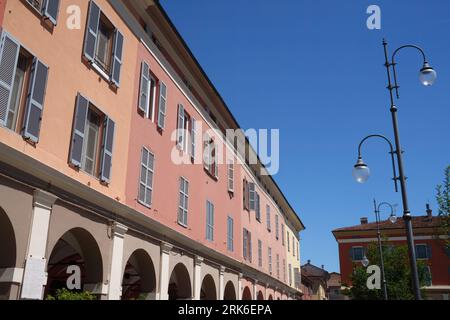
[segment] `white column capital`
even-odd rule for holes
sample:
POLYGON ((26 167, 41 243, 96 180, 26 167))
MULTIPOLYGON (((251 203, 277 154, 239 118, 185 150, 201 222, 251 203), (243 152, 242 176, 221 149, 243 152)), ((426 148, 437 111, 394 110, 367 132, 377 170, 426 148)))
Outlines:
POLYGON ((166 242, 161 242, 160 246, 161 250, 161 252, 165 254, 169 254, 173 248, 173 245, 170 244, 166 242))
POLYGON ((33 206, 37 206, 46 209, 51 210, 55 202, 58 198, 58 197, 52 194, 45 191, 39 189, 35 189, 33 193, 33 206))
POLYGON ((195 256, 194 260, 195 264, 195 266, 201 266, 204 260, 204 258, 200 256, 195 256))
POLYGON ((219 268, 219 275, 224 275, 226 268, 227 267, 221 266, 219 268))
POLYGON ((112 226, 113 235, 119 237, 123 238, 126 233, 127 233, 128 229, 128 227, 120 223, 116 222, 114 222, 112 226))
POLYGON ((243 273, 239 273, 238 275, 238 279, 241 280, 243 277, 243 273))

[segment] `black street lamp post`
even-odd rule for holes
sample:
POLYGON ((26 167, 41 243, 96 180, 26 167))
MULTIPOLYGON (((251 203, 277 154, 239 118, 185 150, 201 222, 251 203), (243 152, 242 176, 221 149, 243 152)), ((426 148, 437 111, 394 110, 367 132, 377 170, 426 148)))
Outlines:
MULTIPOLYGON (((408 48, 416 49, 420 52, 423 59, 423 66, 420 70, 420 74, 419 78, 424 86, 431 86, 434 82, 436 78, 436 73, 432 67, 428 64, 424 51, 420 47, 413 45, 405 45, 398 48, 394 51, 390 63, 389 60, 387 47, 387 43, 383 38, 383 43, 385 58, 385 65, 387 72, 388 84, 387 88, 390 95, 390 109, 394 133, 394 137, 396 150, 394 151, 392 145, 388 139, 383 136, 377 135, 372 135, 385 139, 391 145, 391 156, 396 155, 399 174, 397 178, 395 171, 395 165, 393 162, 394 174, 394 180, 397 192, 397 180, 400 180, 400 185, 402 198, 403 212, 403 218, 405 225, 408 247, 414 294, 416 300, 421 300, 420 286, 417 267, 412 227, 411 214, 409 209, 406 185, 406 177, 404 173, 403 162, 403 153, 400 142, 397 114, 397 108, 394 102, 394 89, 398 100, 399 98, 397 76, 396 69, 395 56, 401 49, 408 48), (393 81, 391 74, 392 67, 393 81)), ((354 175, 357 181, 361 183, 365 182, 368 178, 370 172, 367 166, 362 160, 361 154, 359 149, 359 154, 358 161, 354 169, 354 175)), ((362 143, 367 137, 361 142, 360 147, 362 143)))
POLYGON ((395 214, 394 207, 390 204, 386 202, 383 202, 377 205, 375 198, 374 200, 374 211, 376 219, 378 247, 379 251, 381 268, 381 272, 383 288, 384 298, 386 300, 388 300, 387 285, 385 274, 383 253, 381 236, 380 227, 380 210, 381 206, 385 205, 390 207, 391 211, 391 213, 389 219, 390 223, 395 223, 397 219, 396 215, 395 214))

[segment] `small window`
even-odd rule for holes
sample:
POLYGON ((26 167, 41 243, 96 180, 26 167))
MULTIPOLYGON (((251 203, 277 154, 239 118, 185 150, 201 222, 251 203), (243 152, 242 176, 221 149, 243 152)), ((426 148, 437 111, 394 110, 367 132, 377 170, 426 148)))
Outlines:
POLYGON ((292 285, 292 268, 291 264, 288 265, 289 277, 289 285, 292 285))
POLYGON ((251 263, 252 261, 252 250, 251 231, 250 233, 247 229, 243 228, 243 258, 251 263))
POLYGON ((286 231, 287 243, 287 249, 289 253, 290 251, 290 242, 289 233, 290 232, 286 231))
POLYGON ((209 201, 207 201, 206 206, 206 239, 210 241, 214 241, 214 205, 209 201))
POLYGON ((268 261, 269 273, 272 274, 272 250, 269 246, 268 251, 268 261))
POLYGON ((281 224, 281 228, 282 242, 283 247, 285 244, 285 237, 284 228, 284 224, 281 224))
POLYGON ((179 193, 179 198, 178 219, 178 223, 184 226, 188 226, 188 214, 189 184, 187 180, 181 176, 180 180, 179 193))
POLYGON ((417 244, 415 245, 416 251, 416 259, 419 259, 424 260, 429 259, 429 252, 428 245, 426 244, 417 244))
POLYGON ((276 265, 277 271, 276 269, 277 274, 277 278, 281 277, 280 276, 280 265, 279 254, 277 254, 276 257, 276 265))
POLYGON ((234 250, 234 224, 233 219, 229 216, 228 215, 227 222, 227 247, 228 251, 233 252, 234 250))
POLYGON ((275 230, 276 238, 278 241, 279 237, 279 219, 278 215, 275 215, 275 230))
POLYGON ((195 154, 195 120, 187 112, 183 105, 179 104, 178 107, 177 135, 177 147, 187 153, 193 158, 195 154))
POLYGON ((364 256, 364 248, 362 247, 352 247, 352 260, 355 261, 362 261, 364 256))
POLYGON ((231 193, 235 192, 234 191, 234 165, 232 160, 229 160, 228 163, 228 191, 231 193))
POLYGON ((156 99, 158 80, 152 74, 150 69, 149 64, 143 61, 141 67, 141 77, 139 95, 139 109, 145 117, 150 119, 154 121, 155 112, 156 104, 156 99))
POLYGON ((30 74, 30 70, 32 63, 33 59, 31 55, 25 50, 21 47, 17 61, 11 94, 8 109, 6 120, 6 127, 14 131, 19 132, 21 128, 21 123, 23 122, 23 118, 25 110, 25 106, 27 90, 27 84, 29 80, 30 74))
POLYGON ((139 194, 138 198, 141 203, 147 206, 150 206, 152 202, 153 180, 154 168, 154 158, 153 154, 149 152, 146 148, 142 148, 141 161, 140 177, 139 194))
POLYGON ((111 61, 112 57, 113 41, 115 29, 109 20, 102 13, 100 16, 97 39, 95 54, 95 60, 103 70, 108 74, 110 73, 111 61))
POLYGON ((258 240, 258 266, 261 267, 262 267, 263 263, 262 262, 262 241, 260 240, 258 240))
POLYGON ((99 171, 99 153, 100 145, 101 129, 101 125, 103 122, 103 115, 91 105, 88 110, 86 125, 82 159, 81 169, 90 175, 97 176, 99 171))
POLYGON ((204 167, 206 171, 207 171, 209 175, 217 179, 218 177, 218 147, 216 143, 215 144, 213 139, 208 139, 210 140, 205 141, 204 154, 204 167))
POLYGON ((256 191, 255 193, 255 212, 256 220, 259 222, 261 222, 261 218, 260 205, 260 197, 258 193, 256 191))
POLYGON ((59 4, 60 0, 26 0, 34 10, 35 10, 44 18, 48 20, 54 25, 56 25, 59 11, 59 4))
POLYGON ((268 205, 266 205, 266 215, 267 225, 267 229, 270 233, 271 231, 271 219, 270 206, 268 205))
POLYGON ((283 261, 283 281, 286 282, 286 262, 284 258, 283 261))

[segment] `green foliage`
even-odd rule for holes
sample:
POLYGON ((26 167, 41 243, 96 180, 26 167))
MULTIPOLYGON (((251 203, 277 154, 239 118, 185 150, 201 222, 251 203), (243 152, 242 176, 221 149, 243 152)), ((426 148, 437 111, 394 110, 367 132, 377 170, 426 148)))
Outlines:
POLYGON ((71 291, 65 288, 63 288, 57 290, 55 296, 49 295, 46 298, 46 300, 96 300, 96 298, 92 293, 85 291, 86 292, 81 292, 71 291))
MULTIPOLYGON (((383 252, 385 275, 387 284, 388 298, 391 300, 413 300, 414 298, 409 261, 408 251, 407 246, 383 246, 383 252)), ((367 287, 367 278, 371 275, 366 273, 366 269, 359 264, 355 264, 351 278, 352 286, 343 292, 352 299, 357 300, 383 300, 384 298, 382 283, 380 289, 370 290, 367 287)), ((370 262, 370 265, 378 265, 381 269, 381 264, 378 246, 377 244, 369 244, 366 255, 370 262)), ((419 278, 421 287, 426 284, 428 276, 427 266, 422 262, 418 262, 419 278)))
MULTIPOLYGON (((448 235, 450 230, 449 228, 450 226, 450 165, 445 170, 445 175, 444 179, 443 184, 436 187, 437 195, 436 193, 436 198, 439 208, 439 214, 441 221, 439 229, 441 230, 436 231, 437 235, 448 235)), ((450 243, 448 238, 444 242, 444 248, 449 251, 450 243)))

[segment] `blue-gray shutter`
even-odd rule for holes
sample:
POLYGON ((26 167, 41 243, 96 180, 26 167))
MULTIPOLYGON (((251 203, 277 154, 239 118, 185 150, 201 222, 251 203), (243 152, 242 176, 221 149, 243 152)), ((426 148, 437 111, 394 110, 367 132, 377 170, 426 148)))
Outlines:
POLYGON ((56 26, 58 17, 60 0, 46 0, 44 6, 43 11, 43 15, 47 18, 56 26))
POLYGON ((120 85, 120 77, 122 62, 123 50, 123 46, 124 38, 120 31, 116 29, 114 40, 114 45, 111 73, 111 83, 117 87, 121 86, 120 85))
POLYGON ((88 61, 93 62, 95 57, 95 52, 97 39, 98 31, 100 16, 101 11, 94 1, 90 1, 89 11, 88 16, 88 20, 85 38, 84 49, 84 54, 88 61))
POLYGON ((218 149, 217 144, 214 143, 213 145, 214 149, 214 160, 213 158, 214 164, 214 174, 217 179, 218 175, 218 149))
POLYGON ((243 253, 244 259, 247 259, 248 258, 247 253, 248 248, 247 247, 247 231, 244 227, 243 232, 243 253))
POLYGON ((251 232, 247 231, 248 233, 248 243, 249 241, 248 245, 249 261, 252 262, 252 245, 251 232))
POLYGON ((255 210, 255 184, 250 182, 248 187, 249 189, 249 209, 251 210, 255 210))
POLYGON ((181 149, 183 149, 184 145, 184 137, 185 133, 184 126, 184 108, 182 104, 178 104, 177 131, 177 146, 181 149))
POLYGON ((258 221, 261 221, 260 202, 260 198, 258 193, 256 191, 255 193, 255 214, 258 221))
POLYGON ((167 88, 164 83, 160 82, 159 89, 159 98, 158 117, 158 126, 160 129, 164 129, 165 127, 166 104, 167 94, 167 88))
POLYGON ((112 158, 114 139, 114 135, 115 125, 114 121, 107 117, 105 119, 105 124, 103 138, 101 165, 100 180, 109 184, 111 176, 112 158))
POLYGON ((70 158, 69 160, 71 164, 77 167, 81 167, 82 156, 83 144, 85 133, 85 129, 87 117, 89 101, 78 93, 77 99, 74 118, 72 139, 71 146, 70 158))
POLYGON ((149 90, 150 81, 149 78, 149 67, 147 63, 143 61, 141 65, 141 80, 139 98, 139 109, 146 114, 148 105, 149 99, 149 94, 148 96, 149 90))
POLYGON ((195 159, 196 147, 196 142, 195 138, 196 130, 196 121, 193 117, 191 120, 191 145, 189 149, 190 151, 190 155, 192 159, 195 159))
POLYGON ((39 135, 45 96, 46 87, 48 75, 48 67, 36 58, 34 58, 31 72, 28 95, 26 105, 26 112, 24 118, 24 127, 23 134, 24 138, 29 139, 34 142, 37 143, 39 139, 39 135))
POLYGON ((5 32, 1 36, 0 53, 0 125, 4 126, 7 122, 8 110, 11 97, 12 88, 16 70, 17 62, 19 54, 20 49, 20 45, 17 41, 12 38, 5 32))

